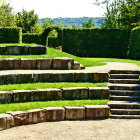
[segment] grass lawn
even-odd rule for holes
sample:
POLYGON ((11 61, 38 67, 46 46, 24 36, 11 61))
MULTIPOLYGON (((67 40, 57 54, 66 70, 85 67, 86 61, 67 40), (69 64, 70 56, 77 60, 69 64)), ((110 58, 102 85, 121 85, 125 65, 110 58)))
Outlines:
POLYGON ((47 54, 43 55, 21 55, 17 56, 16 54, 16 56, 4 55, 0 55, 0 58, 47 58, 62 57, 67 57, 72 58, 76 61, 77 61, 81 64, 87 67, 88 66, 98 66, 105 65, 107 61, 108 62, 123 62, 134 63, 138 65, 139 67, 140 65, 140 60, 135 60, 125 59, 109 58, 91 58, 77 57, 73 55, 63 52, 62 51, 51 48, 48 47, 47 50, 47 54))
POLYGON ((0 44, 0 46, 4 47, 9 46, 28 46, 26 47, 36 45, 38 45, 33 43, 32 44, 20 43, 22 44, 16 43, 8 43, 6 44, 0 44))
POLYGON ((58 107, 69 106, 77 106, 92 105, 102 105, 107 104, 108 100, 66 100, 62 101, 61 100, 57 101, 51 101, 35 102, 20 103, 4 104, 0 104, 0 113, 6 113, 8 111, 25 111, 27 110, 40 108, 47 107, 56 107, 60 106, 58 107))
POLYGON ((48 88, 57 88, 72 87, 94 87, 103 86, 107 86, 107 83, 106 82, 102 83, 79 83, 63 82, 58 83, 60 82, 56 83, 35 83, 19 84, 14 84, 4 85, 0 85, 0 89, 1 91, 5 91, 20 90, 35 90, 41 88, 43 89, 48 88))

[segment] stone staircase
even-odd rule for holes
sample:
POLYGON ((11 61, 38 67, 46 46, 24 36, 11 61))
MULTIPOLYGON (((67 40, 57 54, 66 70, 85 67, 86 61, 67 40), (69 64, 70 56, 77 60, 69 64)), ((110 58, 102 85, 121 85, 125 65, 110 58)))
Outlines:
POLYGON ((140 119, 140 85, 139 76, 140 72, 139 71, 129 70, 111 70, 109 74, 109 86, 108 84, 110 91, 110 100, 108 103, 108 104, 110 107, 111 115, 112 113, 111 118, 126 119, 140 119))

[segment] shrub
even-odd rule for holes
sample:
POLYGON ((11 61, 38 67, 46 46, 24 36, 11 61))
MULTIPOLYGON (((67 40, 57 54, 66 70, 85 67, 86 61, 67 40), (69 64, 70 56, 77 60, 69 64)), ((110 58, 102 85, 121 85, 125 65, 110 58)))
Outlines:
POLYGON ((48 40, 48 46, 50 47, 54 47, 55 48, 59 46, 59 43, 58 38, 54 37, 49 37, 48 40))
POLYGON ((129 58, 136 59, 140 59, 140 27, 137 27, 132 29, 129 43, 129 58))
POLYGON ((30 43, 41 44, 41 36, 42 35, 38 34, 37 34, 26 33, 22 34, 22 42, 25 43, 30 43))
POLYGON ((106 57, 123 58, 127 58, 128 44, 129 42, 130 30, 122 29, 80 29, 76 30, 72 29, 64 29, 63 32, 63 51, 64 51, 71 54, 82 57, 106 57))
POLYGON ((22 29, 20 28, 0 28, 0 43, 22 43, 22 29))

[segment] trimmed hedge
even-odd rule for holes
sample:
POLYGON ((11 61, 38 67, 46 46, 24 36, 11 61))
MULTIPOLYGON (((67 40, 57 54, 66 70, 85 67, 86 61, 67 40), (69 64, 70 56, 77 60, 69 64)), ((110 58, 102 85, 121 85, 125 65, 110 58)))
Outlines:
POLYGON ((23 34, 22 35, 22 42, 25 43, 30 43, 28 44, 32 43, 41 44, 41 35, 39 34, 25 33, 23 34))
POLYGON ((48 45, 49 47, 53 47, 54 48, 59 46, 59 42, 58 38, 54 37, 49 37, 48 40, 48 45))
POLYGON ((122 29, 77 29, 79 30, 71 29, 64 29, 63 32, 63 51, 64 51, 71 54, 82 57, 101 57, 120 58, 127 58, 128 47, 130 32, 130 30, 122 29))
POLYGON ((133 28, 131 32, 130 40, 129 45, 129 57, 133 59, 140 59, 140 27, 135 27, 137 28, 133 28))
POLYGON ((0 28, 0 43, 22 43, 22 29, 20 28, 0 28))

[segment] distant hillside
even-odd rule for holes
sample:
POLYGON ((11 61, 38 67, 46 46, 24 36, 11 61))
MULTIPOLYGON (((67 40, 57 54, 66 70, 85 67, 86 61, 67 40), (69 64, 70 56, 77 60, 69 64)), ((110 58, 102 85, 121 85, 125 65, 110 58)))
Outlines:
MULTIPOLYGON (((65 27, 69 26, 70 24, 70 26, 73 25, 78 25, 78 27, 82 27, 82 23, 83 21, 87 21, 91 18, 94 20, 92 21, 96 23, 96 28, 102 27, 101 26, 102 23, 105 19, 105 17, 86 17, 72 18, 63 18, 59 17, 61 18, 53 18, 55 19, 51 18, 54 22, 54 24, 58 24, 62 23, 64 26, 65 27)), ((41 24, 43 23, 46 18, 41 18, 43 19, 39 19, 38 23, 41 24)))

